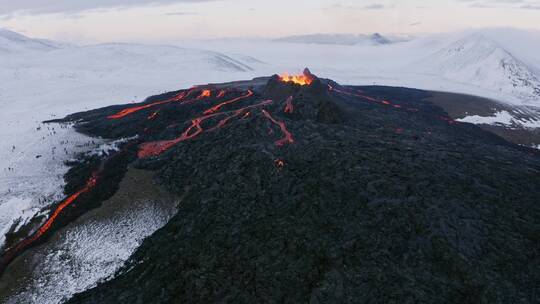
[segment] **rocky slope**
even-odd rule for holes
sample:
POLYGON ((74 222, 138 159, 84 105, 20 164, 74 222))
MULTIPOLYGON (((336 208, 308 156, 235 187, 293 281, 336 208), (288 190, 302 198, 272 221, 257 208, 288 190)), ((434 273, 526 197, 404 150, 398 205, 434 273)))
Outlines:
POLYGON ((249 81, 201 86, 152 97, 141 104, 110 107, 68 116, 66 121, 76 121, 79 132, 113 139, 134 138, 121 149, 126 156, 104 168, 97 176, 97 187, 112 188, 128 165, 154 172, 156 182, 183 199, 176 214, 167 225, 148 238, 114 279, 74 297, 68 303, 206 303, 221 302, 244 303, 300 303, 417 303, 534 303, 538 294, 540 238, 540 157, 536 150, 519 147, 473 125, 454 121, 440 108, 425 100, 430 94, 423 91, 400 88, 342 86, 330 80, 316 78, 307 71, 304 76, 281 79, 277 76, 249 81))

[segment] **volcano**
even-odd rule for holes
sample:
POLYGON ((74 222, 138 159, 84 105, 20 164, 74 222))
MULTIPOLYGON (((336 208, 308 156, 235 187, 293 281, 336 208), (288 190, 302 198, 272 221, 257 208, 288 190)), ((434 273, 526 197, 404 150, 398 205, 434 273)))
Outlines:
POLYGON ((345 303, 434 302, 485 303, 534 302, 538 294, 540 238, 540 160, 537 150, 518 146, 473 125, 452 120, 444 110, 428 101, 431 93, 413 89, 366 86, 343 86, 331 80, 319 78, 306 69, 302 75, 262 77, 247 81, 203 85, 148 98, 144 103, 108 107, 71 115, 58 122, 75 122, 78 132, 110 139, 128 139, 118 153, 76 163, 68 178, 68 196, 38 232, 10 245, 1 258, 7 273, 10 262, 28 248, 46 241, 47 236, 115 192, 124 173, 132 167, 153 172, 155 182, 183 199, 170 223, 149 237, 114 278, 72 298, 68 303, 203 303, 224 302, 243 303, 276 302, 345 303))

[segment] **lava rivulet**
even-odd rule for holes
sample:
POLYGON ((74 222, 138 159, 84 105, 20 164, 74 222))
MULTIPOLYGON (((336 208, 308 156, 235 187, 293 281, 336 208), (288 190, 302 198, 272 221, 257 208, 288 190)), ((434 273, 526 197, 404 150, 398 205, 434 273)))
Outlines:
POLYGON ((227 92, 226 90, 221 90, 216 97, 218 98, 222 98, 227 92))
MULTIPOLYGON (((401 109, 403 108, 400 104, 395 104, 387 100, 379 100, 375 98, 361 94, 358 91, 357 93, 349 92, 335 88, 331 85, 328 85, 329 91, 333 91, 338 93, 341 94, 364 99, 369 101, 387 106, 389 106, 393 107, 397 109, 401 109)), ((405 110, 412 112, 417 112, 418 110, 419 109, 412 108, 408 108, 405 110)))
POLYGON ((6 265, 10 263, 14 258, 29 246, 41 238, 46 232, 50 230, 55 221, 65 208, 71 205, 78 197, 84 193, 88 192, 94 188, 97 182, 97 173, 93 173, 91 177, 87 181, 84 187, 75 193, 71 195, 59 204, 54 211, 49 217, 45 223, 35 232, 33 234, 5 252, 0 262, 0 272, 2 271, 1 264, 6 265))
POLYGON ((281 121, 278 121, 274 118, 272 116, 269 112, 263 109, 262 111, 265 117, 271 121, 273 123, 279 126, 281 130, 285 137, 275 142, 276 146, 282 146, 286 144, 290 144, 294 143, 294 140, 291 133, 288 130, 285 123, 281 121))
MULTIPOLYGON (((192 89, 182 92, 171 98, 166 100, 154 102, 146 105, 139 106, 127 108, 122 110, 115 114, 108 116, 108 119, 118 119, 123 118, 131 114, 153 107, 174 102, 178 102, 182 101, 190 95, 196 88, 192 88, 192 89)), ((197 99, 210 96, 211 92, 208 90, 203 90, 197 99)))
MULTIPOLYGON (((138 154, 138 158, 145 158, 157 156, 165 152, 174 146, 179 143, 193 138, 205 132, 210 132, 225 126, 230 120, 244 114, 244 119, 249 112, 248 110, 253 108, 265 106, 271 104, 273 100, 266 100, 259 103, 240 108, 236 110, 224 112, 220 112, 208 114, 192 119, 189 127, 182 133, 180 137, 170 140, 165 140, 145 143, 141 144, 138 154), (212 118, 225 115, 229 115, 228 116, 220 120, 215 126, 205 130, 202 125, 203 122, 212 118)), ((250 97, 253 93, 249 90, 250 97)))
POLYGON ((294 111, 294 106, 292 102, 293 101, 293 97, 291 96, 289 97, 288 97, 286 101, 286 105, 284 111, 285 113, 292 114, 294 111))
POLYGON ((201 92, 201 93, 198 97, 198 99, 207 98, 207 97, 211 97, 212 91, 207 89, 206 89, 201 92))
POLYGON ((249 90, 248 91, 245 95, 226 101, 222 102, 215 106, 205 111, 204 114, 209 114, 218 112, 221 108, 222 107, 229 104, 234 103, 239 101, 250 97, 254 95, 253 91, 249 90))

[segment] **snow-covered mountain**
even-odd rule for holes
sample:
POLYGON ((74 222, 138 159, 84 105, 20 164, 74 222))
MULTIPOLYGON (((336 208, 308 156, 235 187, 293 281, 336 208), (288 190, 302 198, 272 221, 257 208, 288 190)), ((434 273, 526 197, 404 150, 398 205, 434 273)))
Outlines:
POLYGON ((46 51, 58 49, 67 46, 67 45, 61 43, 57 43, 52 41, 41 39, 30 38, 18 33, 5 29, 0 28, 0 53, 14 53, 30 51, 46 51))
POLYGON ((429 56, 420 63, 423 71, 435 74, 456 82, 468 84, 514 96, 527 103, 536 103, 540 98, 540 77, 536 73, 535 68, 529 66, 517 58, 500 44, 481 34, 471 34, 457 41, 429 56))
POLYGON ((276 42, 298 43, 309 44, 319 44, 342 45, 382 45, 406 41, 411 38, 401 37, 387 37, 377 33, 369 35, 359 34, 358 35, 350 34, 317 34, 301 35, 289 36, 275 39, 276 42))

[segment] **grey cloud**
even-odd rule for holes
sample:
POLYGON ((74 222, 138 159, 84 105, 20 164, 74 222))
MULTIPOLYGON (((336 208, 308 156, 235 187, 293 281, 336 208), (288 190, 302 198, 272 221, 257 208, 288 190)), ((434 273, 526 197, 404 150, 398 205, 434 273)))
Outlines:
POLYGON ((385 7, 384 5, 380 4, 372 4, 370 5, 365 6, 362 8, 370 10, 384 9, 385 7))
POLYGON ((540 10, 540 5, 538 5, 526 4, 528 5, 524 5, 520 6, 521 9, 538 10, 540 10))
POLYGON ((500 8, 504 7, 508 8, 529 9, 540 9, 540 1, 538 0, 479 0, 457 0, 458 2, 467 3, 469 7, 478 8, 500 8))
POLYGON ((181 12, 171 12, 163 14, 163 15, 170 16, 181 16, 194 15, 198 15, 198 13, 192 12, 183 12, 179 11, 181 12))
POLYGON ((34 14, 51 13, 70 13, 94 9, 131 7, 146 5, 154 5, 180 3, 192 3, 209 2, 215 0, 56 0, 52 1, 34 0, 0 0, 0 15, 6 15, 18 12, 34 14))

